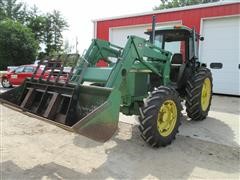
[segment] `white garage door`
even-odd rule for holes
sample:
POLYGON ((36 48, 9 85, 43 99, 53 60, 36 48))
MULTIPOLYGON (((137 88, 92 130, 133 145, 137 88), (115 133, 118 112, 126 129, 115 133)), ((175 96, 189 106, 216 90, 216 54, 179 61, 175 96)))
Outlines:
POLYGON ((211 19, 203 21, 202 34, 205 38, 203 42, 201 42, 200 47, 200 56, 202 61, 207 63, 207 66, 211 69, 213 76, 213 89, 214 93, 218 93, 236 95, 240 95, 240 16, 236 17, 230 17, 218 19, 211 19))
MULTIPOLYGON (((111 28, 110 31, 109 36, 110 42, 114 44, 119 46, 124 47, 127 41, 127 37, 131 35, 139 36, 140 37, 147 38, 149 37, 145 34, 143 33, 149 28, 151 28, 151 25, 143 25, 139 26, 131 26, 116 28, 111 28)), ((168 22, 170 23, 165 23, 157 24, 156 27, 164 26, 177 25, 181 23, 182 22, 168 22)))

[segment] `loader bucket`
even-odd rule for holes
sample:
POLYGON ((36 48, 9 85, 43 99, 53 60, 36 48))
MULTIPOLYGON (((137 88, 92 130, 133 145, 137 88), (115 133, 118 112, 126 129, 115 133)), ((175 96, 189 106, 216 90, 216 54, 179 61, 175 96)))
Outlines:
POLYGON ((83 80, 84 74, 89 64, 87 60, 79 56, 79 54, 69 54, 65 56, 58 56, 55 60, 51 57, 47 61, 43 60, 39 62, 37 67, 31 78, 25 80, 22 85, 0 95, 0 103, 26 114, 40 119, 56 125, 69 131, 75 132, 90 138, 94 140, 103 142, 111 138, 117 129, 120 107, 120 101, 121 97, 120 92, 116 89, 94 86, 86 86, 82 84, 83 80), (71 68, 67 71, 65 64, 71 64, 71 68))
POLYGON ((104 142, 111 138, 117 128, 120 106, 120 91, 109 88, 94 86, 90 86, 69 84, 65 86, 63 85, 58 85, 48 82, 43 82, 39 83, 37 80, 31 80, 27 79, 22 85, 0 95, 0 102, 7 106, 30 116, 32 116, 51 123, 70 131, 75 132, 97 141, 104 142))

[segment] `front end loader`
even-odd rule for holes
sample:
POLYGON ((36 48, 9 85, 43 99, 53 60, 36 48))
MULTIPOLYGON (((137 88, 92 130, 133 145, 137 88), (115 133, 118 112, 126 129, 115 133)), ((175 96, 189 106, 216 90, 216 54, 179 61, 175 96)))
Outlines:
POLYGON ((64 81, 58 78, 62 76, 64 65, 69 57, 66 57, 62 67, 55 67, 58 65, 52 65, 48 74, 48 78, 41 78, 49 67, 47 62, 40 62, 38 67, 32 77, 28 79, 20 86, 0 95, 0 102, 9 107, 31 116, 38 118, 56 125, 70 131, 75 132, 95 140, 104 142, 111 138, 117 129, 120 111, 126 115, 139 115, 139 127, 142 137, 147 143, 153 147, 165 146, 171 143, 177 134, 180 121, 182 108, 181 101, 185 99, 188 116, 194 120, 202 120, 206 118, 211 104, 212 88, 212 79, 211 72, 197 59, 197 46, 198 42, 201 38, 195 31, 184 26, 176 27, 169 27, 157 30, 153 25, 153 29, 146 32, 150 37, 150 41, 136 36, 129 36, 126 44, 124 48, 119 47, 104 40, 94 39, 86 53, 81 56, 75 55, 75 60, 70 71, 64 81), (97 67, 96 63, 101 60, 106 62, 110 65, 107 67, 97 67), (41 67, 45 67, 40 77, 36 78, 37 69, 41 67), (169 48, 172 42, 174 46, 171 53, 169 48), (58 68, 58 74, 54 74, 56 68, 58 68), (177 51, 176 49, 182 50, 183 52, 177 51))

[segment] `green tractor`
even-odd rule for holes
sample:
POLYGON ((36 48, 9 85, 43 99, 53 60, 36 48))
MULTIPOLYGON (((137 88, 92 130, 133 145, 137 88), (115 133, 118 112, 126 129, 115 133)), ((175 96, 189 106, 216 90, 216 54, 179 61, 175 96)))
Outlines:
POLYGON ((63 73, 64 66, 70 57, 66 56, 62 66, 58 68, 59 60, 57 60, 55 65, 51 60, 51 66, 46 62, 39 63, 38 67, 32 77, 28 79, 20 86, 0 95, 0 102, 5 105, 26 114, 49 122, 70 131, 78 133, 95 140, 104 142, 112 137, 117 129, 120 111, 126 115, 138 115, 139 119, 139 127, 142 137, 147 143, 153 147, 165 146, 171 143, 175 139, 180 123, 182 107, 182 103, 184 100, 188 117, 195 121, 199 121, 206 118, 211 105, 212 93, 212 76, 210 70, 205 67, 207 66, 198 60, 198 42, 203 39, 195 30, 184 26, 177 26, 155 29, 155 20, 153 19, 153 28, 145 33, 149 35, 149 40, 134 36, 129 36, 126 44, 124 48, 119 47, 104 40, 94 39, 86 53, 81 56, 75 55, 74 64, 67 77, 64 81, 60 80, 63 73), (107 67, 97 67, 97 63, 101 60, 106 62, 110 65, 107 67), (45 67, 40 77, 36 78, 37 72, 41 65, 45 67), (48 78, 42 78, 47 70, 48 72, 48 78))

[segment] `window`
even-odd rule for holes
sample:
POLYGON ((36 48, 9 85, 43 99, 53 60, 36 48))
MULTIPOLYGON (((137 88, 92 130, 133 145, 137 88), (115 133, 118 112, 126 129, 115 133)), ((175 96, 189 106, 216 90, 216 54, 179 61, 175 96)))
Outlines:
POLYGON ((20 68, 19 66, 16 70, 15 68, 15 73, 19 73, 23 72, 24 68, 22 65, 20 68))
POLYGON ((165 50, 172 52, 173 54, 178 53, 180 53, 180 49, 181 41, 173 41, 171 42, 165 42, 165 50))
POLYGON ((186 47, 187 47, 189 42, 187 42, 188 36, 188 34, 184 31, 175 31, 169 30, 171 31, 163 31, 157 32, 156 36, 155 37, 154 45, 160 48, 170 52, 173 54, 182 54, 182 56, 184 60, 187 58, 188 58, 188 51, 186 51, 186 47))
POLYGON ((164 48, 162 47, 163 45, 162 46, 163 40, 163 35, 157 35, 155 36, 154 45, 157 46, 159 48, 164 48))
POLYGON ((155 37, 155 41, 154 42, 155 46, 156 46, 162 49, 169 51, 173 53, 180 53, 180 47, 181 41, 165 41, 163 45, 163 36, 161 33, 160 35, 156 35, 155 37))
POLYGON ((34 67, 28 66, 27 65, 24 69, 24 72, 33 72, 34 71, 34 67))

